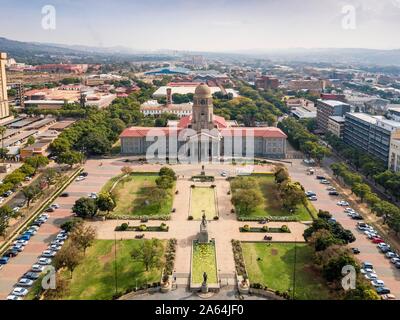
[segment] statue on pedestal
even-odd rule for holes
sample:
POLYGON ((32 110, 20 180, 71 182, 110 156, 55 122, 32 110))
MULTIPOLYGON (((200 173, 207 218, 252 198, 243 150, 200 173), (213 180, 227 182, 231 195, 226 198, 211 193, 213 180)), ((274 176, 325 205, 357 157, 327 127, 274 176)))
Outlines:
POLYGON ((208 243, 209 241, 208 233, 207 222, 206 217, 204 209, 203 211, 202 220, 200 225, 200 229, 199 240, 198 238, 199 243, 208 243))
POLYGON ((201 288, 201 292, 204 293, 208 293, 208 286, 207 282, 208 276, 206 272, 204 272, 203 275, 203 282, 201 288))

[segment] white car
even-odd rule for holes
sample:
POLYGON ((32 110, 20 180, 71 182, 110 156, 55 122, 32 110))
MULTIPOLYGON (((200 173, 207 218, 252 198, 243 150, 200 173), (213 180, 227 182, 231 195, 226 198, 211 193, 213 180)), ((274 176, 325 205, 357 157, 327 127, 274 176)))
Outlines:
POLYGON ((16 245, 26 246, 28 243, 28 241, 24 240, 17 240, 16 242, 15 240, 13 244, 16 245))
POLYGON ((50 258, 55 256, 56 254, 56 252, 51 250, 46 250, 42 252, 42 257, 46 258, 50 258))
POLYGON ((361 269, 360 270, 361 274, 365 274, 363 275, 367 274, 376 273, 374 269, 370 268, 363 268, 361 269))
POLYGON ((399 256, 394 252, 390 251, 385 254, 386 258, 390 258, 388 259, 394 258, 399 256))
POLYGON ((390 259, 391 263, 395 264, 400 262, 400 258, 396 257, 390 259))
POLYGON ((20 287, 16 287, 12 292, 12 296, 13 295, 21 297, 24 296, 28 294, 28 290, 25 288, 20 287))
POLYGON ((93 192, 89 194, 88 197, 93 199, 97 199, 97 197, 98 197, 96 192, 93 192))
POLYGON ((60 205, 58 204, 52 204, 51 207, 55 209, 59 209, 60 207, 60 205))
POLYGON ((41 265, 50 265, 52 261, 50 258, 39 258, 38 260, 38 264, 41 265))
POLYGON ((347 213, 353 213, 357 212, 353 209, 349 207, 348 207, 344 209, 344 212, 347 213))
POLYGON ((14 295, 11 295, 7 296, 6 300, 14 300, 12 301, 18 300, 22 300, 22 298, 18 296, 14 295))
POLYGON ((385 286, 384 281, 376 279, 376 280, 371 281, 371 283, 374 287, 378 288, 376 287, 383 287, 385 286))
POLYGON ((367 273, 366 275, 365 273, 365 278, 368 280, 376 280, 378 277, 376 273, 367 273))
POLYGON ((78 182, 85 180, 85 177, 81 176, 78 176, 76 179, 77 183, 78 182))
POLYGON ((31 280, 26 278, 22 278, 17 284, 18 286, 23 287, 29 287, 33 285, 33 280, 31 280))
POLYGON ((43 271, 45 267, 43 265, 35 264, 34 264, 31 269, 34 272, 43 272, 43 271))
POLYGON ((62 247, 63 246, 59 245, 53 244, 54 245, 50 245, 48 248, 48 250, 52 251, 56 251, 56 252, 60 250, 62 247))
POLYGON ((342 206, 349 206, 349 203, 346 201, 342 200, 342 201, 337 202, 337 205, 342 206))

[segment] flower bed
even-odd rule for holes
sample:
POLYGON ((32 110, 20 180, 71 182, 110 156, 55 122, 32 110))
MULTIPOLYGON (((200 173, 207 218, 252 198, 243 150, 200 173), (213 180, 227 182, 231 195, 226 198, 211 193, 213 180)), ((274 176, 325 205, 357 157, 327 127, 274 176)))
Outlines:
POLYGON ((169 228, 165 223, 163 223, 159 226, 147 226, 143 224, 138 226, 129 226, 126 222, 115 228, 115 231, 127 231, 146 232, 168 232, 169 228))
POLYGON ((218 284, 216 257, 215 243, 211 241, 212 242, 206 243, 199 243, 196 241, 193 242, 192 264, 192 268, 191 283, 194 284, 199 285, 203 283, 203 273, 206 272, 208 277, 207 284, 218 284))
POLYGON ((237 274, 244 277, 248 278, 248 274, 247 273, 243 255, 243 253, 240 241, 236 240, 232 240, 232 247, 234 255, 235 266, 237 274))
POLYGON ((238 216, 237 220, 240 221, 244 221, 255 222, 262 221, 281 222, 296 222, 300 220, 297 217, 293 216, 272 216, 258 217, 254 216, 250 217, 246 216, 238 216))
POLYGON ((277 227, 266 227, 268 226, 260 227, 250 227, 246 225, 244 226, 239 228, 240 233, 241 232, 256 233, 289 233, 291 232, 289 228, 285 225, 279 228, 277 227))

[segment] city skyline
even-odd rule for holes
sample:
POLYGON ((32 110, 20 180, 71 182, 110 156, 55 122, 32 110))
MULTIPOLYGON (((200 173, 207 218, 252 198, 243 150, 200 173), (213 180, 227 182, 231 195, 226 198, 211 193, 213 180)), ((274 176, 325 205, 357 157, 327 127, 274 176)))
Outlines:
POLYGON ((395 49, 400 48, 400 39, 393 38, 391 34, 400 27, 400 0, 384 0, 380 1, 362 0, 337 1, 333 0, 319 1, 313 0, 301 1, 263 1, 257 0, 245 1, 187 1, 177 0, 171 1, 155 0, 145 3, 134 1, 119 0, 112 3, 98 2, 92 0, 78 1, 71 0, 39 1, 25 2, 19 0, 11 2, 0 1, 3 9, 0 13, 0 36, 21 41, 104 47, 125 47, 137 50, 157 50, 162 49, 219 52, 259 51, 274 49, 301 48, 352 48, 395 49), (45 30, 42 25, 42 21, 45 16, 42 12, 43 6, 53 5, 56 11, 55 29, 45 30))

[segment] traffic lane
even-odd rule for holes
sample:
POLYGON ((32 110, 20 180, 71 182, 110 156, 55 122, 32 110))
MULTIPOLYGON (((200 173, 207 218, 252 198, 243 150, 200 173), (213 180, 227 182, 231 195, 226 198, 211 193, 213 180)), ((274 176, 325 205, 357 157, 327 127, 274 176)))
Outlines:
POLYGON ((352 231, 357 240, 348 246, 360 248, 361 253, 357 257, 361 262, 366 261, 370 262, 373 264, 379 278, 384 281, 386 286, 390 288, 392 292, 396 297, 400 297, 400 272, 379 250, 377 245, 367 238, 365 234, 359 231, 357 227, 357 222, 349 217, 344 212, 344 207, 338 206, 337 202, 343 199, 340 197, 329 196, 325 185, 321 184, 315 176, 319 174, 323 175, 329 179, 332 179, 328 173, 323 170, 318 170, 318 174, 314 175, 306 175, 306 167, 300 165, 293 167, 289 167, 289 171, 294 180, 300 181, 306 189, 316 192, 318 199, 317 201, 313 202, 316 208, 329 211, 338 222, 343 225, 343 227, 352 231))

